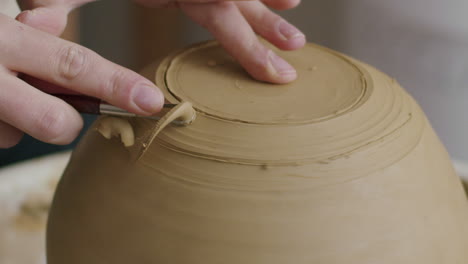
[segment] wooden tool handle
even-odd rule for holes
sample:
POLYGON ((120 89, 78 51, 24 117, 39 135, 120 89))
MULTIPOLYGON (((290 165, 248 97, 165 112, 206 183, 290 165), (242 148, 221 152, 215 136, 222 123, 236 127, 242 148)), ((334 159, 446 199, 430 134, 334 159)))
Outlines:
POLYGON ((100 108, 101 100, 97 99, 97 98, 81 95, 59 94, 52 94, 55 96, 63 100, 74 108, 79 112, 81 113, 92 114, 100 114, 100 108))

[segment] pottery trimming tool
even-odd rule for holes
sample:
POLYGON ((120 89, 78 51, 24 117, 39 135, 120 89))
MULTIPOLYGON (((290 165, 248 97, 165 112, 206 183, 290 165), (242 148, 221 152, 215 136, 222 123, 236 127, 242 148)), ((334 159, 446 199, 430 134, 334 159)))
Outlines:
MULTIPOLYGON (((124 109, 117 107, 99 99, 93 97, 82 95, 58 94, 52 94, 55 96, 63 100, 74 108, 80 113, 96 115, 107 115, 123 117, 134 117, 145 118, 155 120, 159 120, 163 117, 163 113, 157 115, 149 116, 145 116, 139 115, 129 112, 124 109)), ((195 118, 195 114, 192 118, 184 120, 175 120, 170 123, 180 126, 185 126, 191 124, 195 118)), ((170 110, 177 106, 177 104, 164 104, 163 109, 164 110, 170 110)), ((168 111, 161 111, 166 112, 168 111)))

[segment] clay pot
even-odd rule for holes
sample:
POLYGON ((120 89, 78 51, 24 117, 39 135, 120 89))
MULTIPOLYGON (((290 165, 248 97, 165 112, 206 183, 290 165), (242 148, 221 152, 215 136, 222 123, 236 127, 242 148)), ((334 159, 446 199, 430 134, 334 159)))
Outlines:
MULTIPOLYGON (((191 102, 198 115, 191 125, 183 127, 141 119, 126 120, 135 140, 133 147, 125 147, 118 138, 106 139, 94 129, 100 127, 99 120, 78 146, 59 185, 51 211, 48 233, 48 264, 156 263, 161 264, 189 263, 194 264, 225 263, 229 264, 320 263, 410 263, 415 264, 468 263, 468 204, 460 181, 453 169, 447 154, 421 110, 411 97, 392 79, 370 66, 330 50, 311 44, 298 52, 280 53, 298 69, 300 79, 289 85, 271 85, 254 81, 215 43, 204 43, 168 57, 157 66, 156 84, 163 89, 170 103, 191 102)), ((170 112, 167 119, 175 119, 180 113, 170 112)))

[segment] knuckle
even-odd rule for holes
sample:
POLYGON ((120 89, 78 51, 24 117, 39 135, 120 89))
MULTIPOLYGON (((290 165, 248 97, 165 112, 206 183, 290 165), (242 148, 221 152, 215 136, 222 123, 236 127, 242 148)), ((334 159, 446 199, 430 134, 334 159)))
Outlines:
POLYGON ((141 81, 141 77, 133 72, 123 68, 119 68, 113 72, 111 76, 108 81, 104 83, 104 87, 100 88, 101 93, 99 97, 112 102, 129 103, 131 96, 133 88, 141 81))
POLYGON ((268 81, 274 73, 274 70, 271 65, 270 58, 272 55, 273 51, 269 49, 265 48, 261 46, 257 46, 256 51, 255 52, 256 56, 251 57, 247 65, 249 73, 256 78, 261 80, 268 81))
POLYGON ((218 10, 222 12, 229 12, 233 10, 233 9, 237 9, 237 7, 235 3, 228 1, 220 1, 222 2, 218 2, 215 4, 218 10))
POLYGON ((269 25, 278 25, 281 23, 286 22, 282 17, 275 13, 269 11, 264 13, 262 18, 262 22, 269 25))
POLYGON ((66 131, 67 133, 68 121, 65 112, 55 108, 49 107, 44 111, 40 117, 35 120, 37 120, 35 126, 38 132, 41 136, 41 140, 50 143, 68 143, 63 140, 67 138, 66 131))
POLYGON ((237 7, 234 2, 226 1, 221 1, 223 2, 219 2, 213 3, 213 7, 210 12, 207 13, 205 17, 206 18, 202 20, 202 26, 206 27, 207 28, 211 28, 214 30, 221 29, 225 19, 225 17, 234 12, 237 12, 237 7))
POLYGON ((264 70, 268 68, 269 64, 269 59, 273 51, 272 50, 267 48, 263 45, 257 40, 253 39, 251 43, 249 43, 249 46, 248 50, 250 54, 255 54, 254 56, 250 56, 249 58, 250 62, 251 63, 257 68, 264 70))
POLYGON ((85 71, 86 65, 87 53, 85 49, 81 47, 74 45, 70 45, 63 48, 58 51, 57 68, 57 74, 59 78, 67 80, 72 80, 78 78, 85 71))

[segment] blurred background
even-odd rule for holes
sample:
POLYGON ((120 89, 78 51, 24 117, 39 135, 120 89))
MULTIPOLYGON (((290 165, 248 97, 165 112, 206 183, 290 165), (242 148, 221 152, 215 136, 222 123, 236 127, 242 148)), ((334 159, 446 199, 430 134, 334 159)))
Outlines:
MULTIPOLYGON (((300 8, 280 13, 306 33, 309 41, 318 43, 345 53, 375 66, 398 80, 419 102, 427 114, 432 124, 449 151, 461 176, 468 175, 468 124, 466 115, 468 107, 468 18, 464 10, 468 10, 468 1, 464 0, 352 0, 304 0, 300 8)), ((63 37, 79 43, 95 51, 106 58, 136 71, 158 58, 186 45, 211 38, 207 32, 193 23, 177 10, 144 9, 126 0, 104 0, 92 3, 73 13, 70 19, 70 25, 63 37)), ((69 146, 55 146, 44 144, 26 136, 19 146, 6 150, 0 150, 0 167, 49 153, 60 152, 54 155, 0 169, 0 264, 45 264, 44 243, 45 222, 53 191, 68 159, 70 153, 61 151, 72 149, 75 143, 69 146)), ((14 8, 6 7, 6 0, 0 0, 0 12, 15 13, 14 8)), ((94 120, 92 116, 84 116, 87 126, 94 120)))

